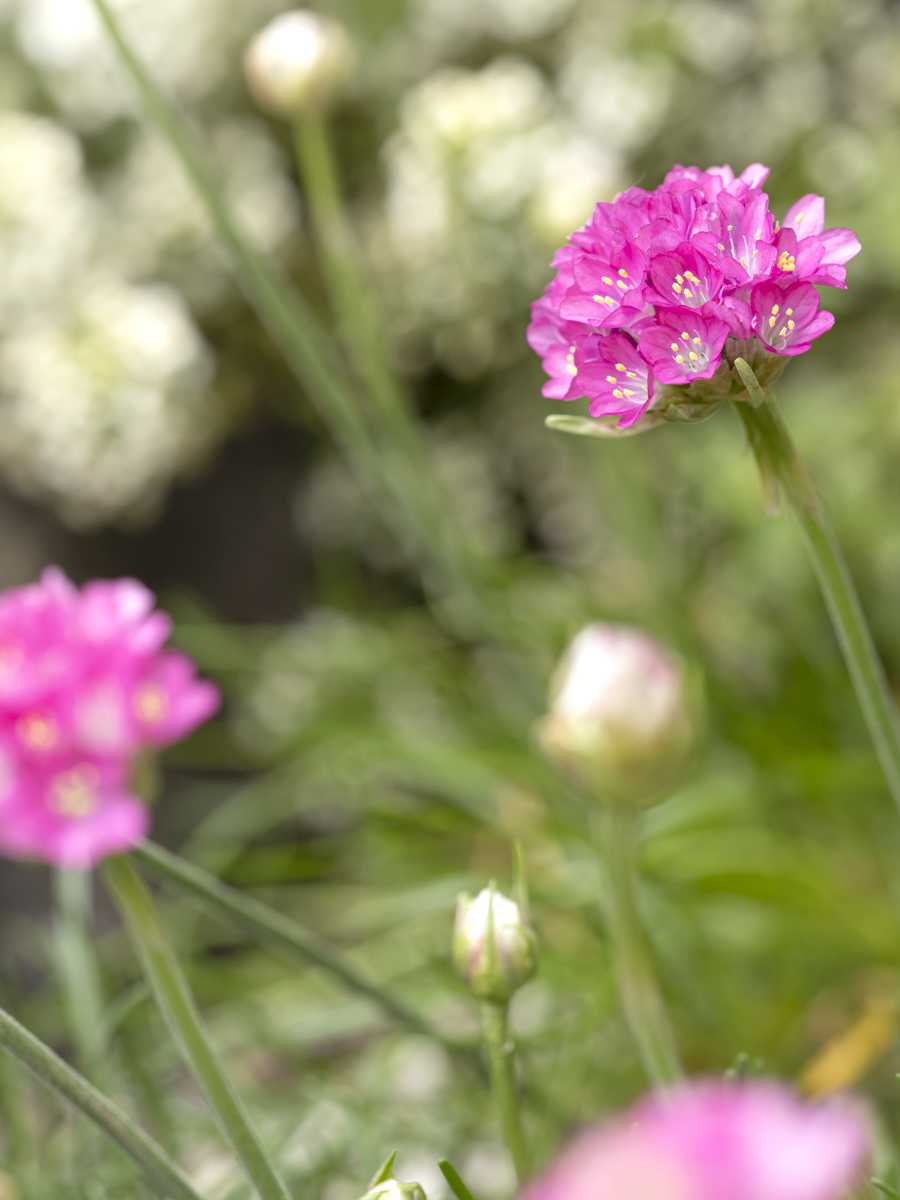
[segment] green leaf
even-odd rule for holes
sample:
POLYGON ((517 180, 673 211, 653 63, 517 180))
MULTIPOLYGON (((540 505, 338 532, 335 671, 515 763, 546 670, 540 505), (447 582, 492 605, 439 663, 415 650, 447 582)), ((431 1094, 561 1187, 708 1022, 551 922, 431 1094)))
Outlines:
POLYGON ((458 1172, 448 1160, 443 1159, 437 1164, 457 1200, 475 1200, 473 1194, 463 1181, 458 1172))
POLYGON ((388 1156, 370 1181, 367 1190, 370 1191, 374 1188, 390 1179, 393 1174, 393 1170, 398 1153, 395 1149, 388 1156))
POLYGON ((544 419, 546 427, 554 431, 585 437, 604 439, 613 439, 634 436, 656 426, 661 421, 650 416, 646 416, 635 425, 625 429, 619 428, 614 417, 593 419, 562 414, 551 414, 544 419))

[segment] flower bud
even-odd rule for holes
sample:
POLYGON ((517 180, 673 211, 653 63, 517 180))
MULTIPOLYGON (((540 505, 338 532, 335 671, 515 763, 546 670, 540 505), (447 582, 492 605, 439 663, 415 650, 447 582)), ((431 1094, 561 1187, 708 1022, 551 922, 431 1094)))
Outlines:
POLYGON ((533 932, 514 901, 497 892, 493 886, 482 890, 474 899, 465 894, 460 896, 457 905, 453 951, 456 968, 476 997, 505 1004, 515 991, 531 978, 536 969, 536 940, 533 932))
POLYGON ((362 1200, 427 1200, 424 1190, 418 1183, 410 1182, 403 1182, 393 1179, 389 1179, 378 1184, 365 1194, 362 1200))
POLYGON ((273 114, 289 118, 325 108, 342 85, 350 78, 356 62, 355 52, 342 24, 326 16, 298 8, 277 16, 258 33, 245 52, 244 67, 248 85, 259 105, 273 114))
POLYGON ((539 739, 548 755, 583 778, 615 795, 652 786, 652 780, 664 773, 688 746, 692 730, 691 709, 681 663, 647 635, 629 627, 595 623, 583 629, 571 643, 553 679, 549 712, 539 725, 539 739))

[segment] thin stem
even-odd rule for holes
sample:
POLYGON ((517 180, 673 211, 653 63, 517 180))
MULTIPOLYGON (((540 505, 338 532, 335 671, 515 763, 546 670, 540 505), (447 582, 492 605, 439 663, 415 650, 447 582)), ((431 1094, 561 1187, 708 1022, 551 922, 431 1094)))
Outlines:
POLYGON ((508 1030, 508 1004, 487 1001, 481 1003, 482 1031, 488 1059, 492 1091, 505 1142, 510 1154, 519 1184, 525 1183, 530 1173, 530 1158, 520 1112, 519 1097, 515 1073, 515 1046, 508 1030))
POLYGON ((379 414, 384 451, 390 453, 390 473, 399 481, 401 491, 412 499, 455 589, 467 594, 470 606, 478 603, 471 591, 470 574, 476 568, 469 539, 462 540, 458 523, 449 520, 434 475, 422 466, 429 451, 405 393, 389 363, 386 345, 360 250, 344 202, 331 141, 323 114, 312 111, 299 116, 294 125, 294 143, 299 174, 303 185, 330 298, 346 353, 370 396, 374 410, 379 414))
POLYGON ((767 491, 775 487, 783 494, 799 523, 873 743, 895 805, 900 811, 900 732, 895 705, 851 575, 820 498, 798 455, 781 415, 769 399, 757 408, 739 402, 735 406, 745 429, 767 491))
POLYGON ((380 411, 392 419, 400 416, 403 425, 407 400, 387 362, 385 346, 369 287, 361 266, 361 256, 344 205, 331 143, 323 116, 315 111, 298 118, 293 129, 297 162, 333 306, 344 326, 347 349, 380 411))
POLYGON ((289 1200, 289 1193, 270 1162, 216 1053, 207 1037, 187 982, 158 920, 151 896, 128 859, 123 857, 108 860, 104 869, 104 877, 122 914, 141 959, 142 965, 159 1007, 184 1057, 204 1091, 222 1130, 262 1200, 289 1200))
POLYGON ((135 856, 171 881, 209 904, 213 910, 246 929, 261 941, 324 970, 349 990, 363 996, 379 1007, 388 1017, 416 1033, 423 1034, 455 1049, 460 1048, 434 1029, 426 1019, 367 977, 342 955, 291 919, 266 905, 224 884, 208 873, 151 842, 144 842, 133 851, 135 856))
POLYGON ((139 1166, 158 1195, 173 1200, 201 1200, 186 1178, 158 1145, 124 1112, 4 1010, 0 1008, 0 1046, 9 1052, 30 1070, 39 1081, 56 1092, 91 1120, 124 1150, 139 1166))
POLYGON ((682 1074, 676 1043, 643 930, 637 898, 637 813, 625 803, 612 802, 606 805, 604 812, 605 838, 605 862, 608 880, 607 899, 607 916, 614 949, 616 978, 624 1013, 648 1076, 654 1085, 664 1087, 676 1082, 682 1074))
POLYGON ((396 405, 396 388, 385 368, 376 365, 374 334, 365 332, 367 370, 379 372, 377 391, 394 417, 391 440, 374 435, 365 406, 301 292, 291 286, 253 246, 223 197, 222 188, 189 126, 162 93, 123 34, 108 0, 91 0, 121 64, 140 97, 148 116, 167 140, 232 260, 235 275, 247 298, 360 478, 373 485, 384 504, 385 517, 402 539, 414 546, 422 565, 422 580, 434 599, 444 604, 443 610, 450 623, 467 633, 484 625, 485 616, 473 593, 481 581, 470 573, 473 563, 465 530, 454 517, 454 505, 439 490, 425 460, 427 445, 416 433, 415 422, 396 405), (403 430, 403 442, 397 442, 398 429, 403 430), (457 604, 446 606, 447 595, 457 604))
POLYGON ((57 970, 61 981, 68 1025, 75 1044, 79 1065, 86 1074, 103 1085, 107 1067, 104 1058, 106 1024, 99 971, 91 937, 92 877, 88 871, 60 869, 55 872, 57 917, 54 940, 57 970))

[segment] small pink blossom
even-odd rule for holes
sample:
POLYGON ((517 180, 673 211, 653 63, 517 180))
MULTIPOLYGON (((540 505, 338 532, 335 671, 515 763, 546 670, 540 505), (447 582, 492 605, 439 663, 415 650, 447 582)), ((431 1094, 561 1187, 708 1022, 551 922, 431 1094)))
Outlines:
POLYGON ((870 1140, 864 1117, 853 1102, 842 1100, 820 1105, 804 1104, 785 1088, 770 1082, 733 1083, 705 1082, 683 1085, 667 1095, 650 1098, 622 1117, 581 1134, 527 1191, 524 1200, 764 1200, 841 1200, 860 1182, 869 1160, 870 1140))
POLYGON ((193 663, 183 655, 161 649, 172 627, 168 616, 155 609, 154 595, 135 580, 94 581, 79 590, 57 569, 49 568, 37 584, 11 590, 0 596, 0 851, 12 856, 42 859, 65 867, 89 867, 103 857, 134 845, 147 832, 147 812, 130 785, 133 757, 143 750, 171 744, 210 717, 220 703, 217 689, 196 677, 193 663))
POLYGON ((769 197, 762 189, 769 169, 753 163, 738 177, 729 167, 674 166, 655 192, 632 186, 610 203, 599 203, 589 219, 554 257, 555 277, 533 309, 528 341, 542 358, 549 380, 542 393, 555 400, 587 399, 592 416, 618 416, 620 426, 632 425, 654 406, 658 385, 679 385, 714 376, 729 350, 728 339, 755 339, 766 353, 788 356, 804 353, 833 323, 832 314, 820 310, 816 286, 846 287, 846 263, 861 249, 851 229, 826 228, 823 197, 807 194, 790 207, 780 226, 769 209, 769 197), (630 361, 629 367, 648 389, 637 407, 623 387, 608 388, 610 372, 599 369, 611 359, 626 362, 625 353, 605 351, 602 340, 613 337, 627 340, 645 365, 630 361), (701 338, 680 364, 664 330, 701 338), (787 320, 769 324, 772 305, 797 309, 787 320), (783 288, 790 299, 783 305, 771 289, 783 288), (703 320, 702 328, 691 325, 691 313, 703 320))

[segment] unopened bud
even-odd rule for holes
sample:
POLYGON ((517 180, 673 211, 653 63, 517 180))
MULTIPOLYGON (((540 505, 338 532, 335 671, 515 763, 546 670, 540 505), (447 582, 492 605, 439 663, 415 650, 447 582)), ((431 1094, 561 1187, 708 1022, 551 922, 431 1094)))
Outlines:
POLYGON ((604 785, 610 794, 635 792, 666 772, 688 747, 693 727, 692 710, 682 664, 647 635, 631 627, 599 624, 587 626, 575 637, 564 656, 553 680, 549 712, 539 725, 539 740, 549 756, 593 784, 604 785))
POLYGON ((531 978, 536 969, 536 938, 516 903, 491 887, 483 890, 473 899, 465 894, 458 899, 454 937, 454 959, 457 969, 476 997, 505 1004, 515 991, 531 978))
POLYGON ((251 91, 260 106, 276 115, 290 117, 325 108, 352 74, 356 60, 355 51, 342 25, 329 17, 305 10, 288 11, 275 18, 258 33, 247 49, 244 61, 245 74, 251 91))
POLYGON ((418 1183, 410 1182, 403 1182, 393 1179, 389 1179, 378 1184, 365 1194, 362 1200, 427 1200, 425 1191, 418 1183))

